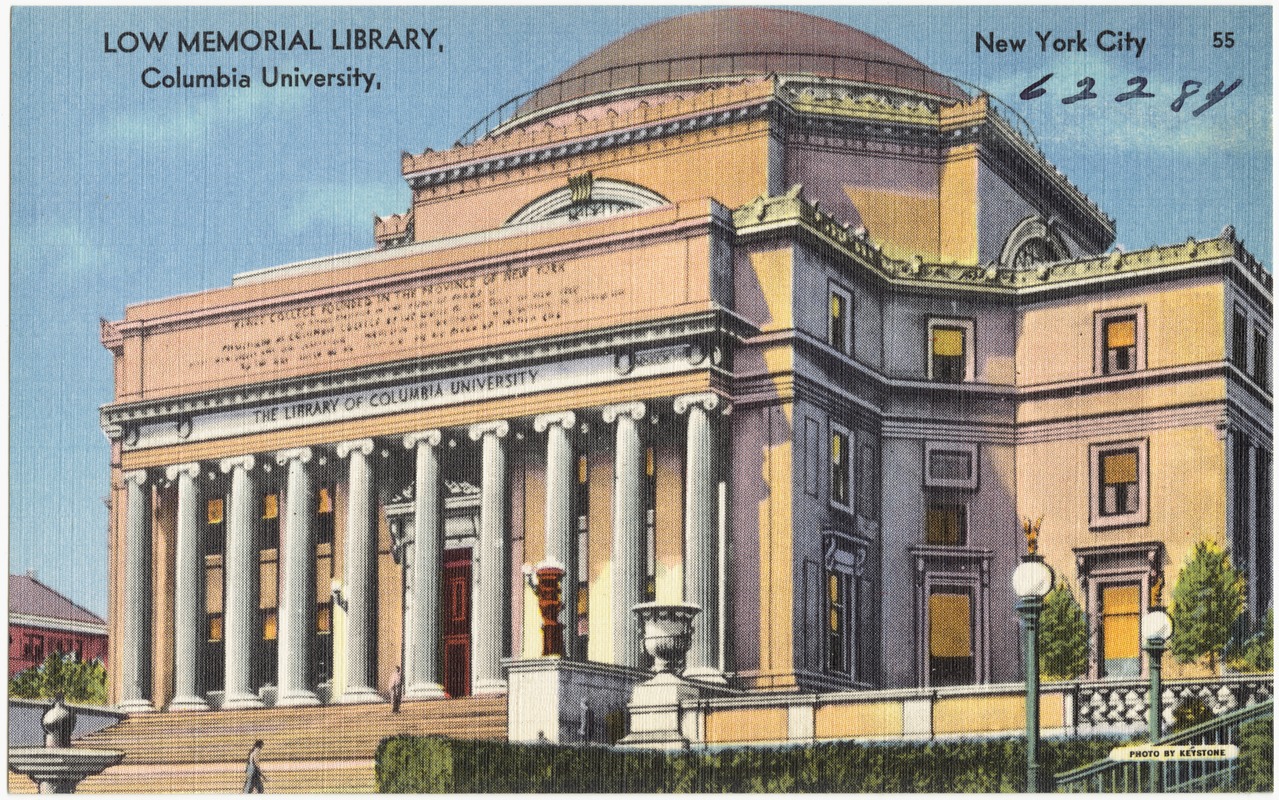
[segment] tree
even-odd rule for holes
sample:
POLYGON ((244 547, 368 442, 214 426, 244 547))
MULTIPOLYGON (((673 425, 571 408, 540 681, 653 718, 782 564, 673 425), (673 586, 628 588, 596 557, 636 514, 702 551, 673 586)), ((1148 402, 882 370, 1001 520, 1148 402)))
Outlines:
POLYGON ((1216 674, 1218 660, 1230 640, 1232 627, 1244 610, 1245 584, 1243 575, 1231 565, 1228 554, 1217 544, 1203 540, 1196 545, 1190 558, 1179 574, 1173 592, 1172 619, 1175 626, 1170 649, 1180 663, 1189 663, 1207 655, 1209 670, 1216 674))
POLYGON ((1083 612, 1069 587, 1059 583, 1046 597, 1041 619, 1041 649, 1040 674, 1046 680, 1070 680, 1082 674, 1087 667, 1088 647, 1087 628, 1083 612))
POLYGON ((50 654, 42 664, 27 669, 12 678, 9 683, 9 693, 11 697, 30 699, 53 698, 61 693, 66 701, 102 705, 107 703, 107 672, 98 660, 86 662, 80 660, 73 654, 55 653, 50 654))

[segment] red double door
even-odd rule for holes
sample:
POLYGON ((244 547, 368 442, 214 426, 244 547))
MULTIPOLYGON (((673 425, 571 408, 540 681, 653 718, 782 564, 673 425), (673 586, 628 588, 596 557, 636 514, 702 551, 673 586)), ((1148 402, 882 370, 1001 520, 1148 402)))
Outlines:
POLYGON ((446 693, 451 697, 470 695, 470 654, 472 565, 470 549, 451 549, 444 552, 444 560, 442 596, 442 628, 443 682, 446 693))

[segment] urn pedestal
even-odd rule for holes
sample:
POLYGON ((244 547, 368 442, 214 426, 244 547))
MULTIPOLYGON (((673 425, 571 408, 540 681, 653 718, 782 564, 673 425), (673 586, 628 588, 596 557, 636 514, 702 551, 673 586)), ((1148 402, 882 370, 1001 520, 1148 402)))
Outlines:
POLYGON ((700 691, 681 677, 690 646, 694 619, 701 610, 698 605, 685 603, 642 603, 633 607, 642 632, 644 650, 654 659, 654 677, 634 687, 628 709, 628 734, 617 743, 621 746, 664 749, 687 748, 690 742, 682 733, 680 703, 699 699, 700 691))
POLYGON ((45 747, 15 747, 8 750, 9 770, 25 775, 37 784, 39 793, 71 793, 85 777, 96 774, 122 761, 124 752, 70 747, 76 719, 74 710, 67 708, 59 695, 41 720, 45 735, 45 747))

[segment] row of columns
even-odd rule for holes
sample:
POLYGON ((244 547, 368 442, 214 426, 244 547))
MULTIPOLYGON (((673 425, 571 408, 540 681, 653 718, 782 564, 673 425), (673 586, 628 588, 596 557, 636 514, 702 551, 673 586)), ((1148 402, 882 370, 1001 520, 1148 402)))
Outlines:
MULTIPOLYGON (((440 582, 443 554, 443 483, 440 458, 441 430, 405 434, 401 442, 414 454, 414 538, 406 557, 414 577, 405 591, 404 670, 406 700, 444 697, 440 669, 440 582)), ((685 488, 685 599, 703 607, 689 656, 687 675, 722 680, 718 638, 717 521, 718 450, 710 413, 729 408, 716 393, 704 393, 674 398, 675 413, 688 415, 685 488)), ((282 450, 272 456, 286 472, 278 638, 278 706, 318 705, 319 701, 308 678, 315 635, 316 585, 310 464, 316 459, 311 447, 282 450)), ((510 423, 503 420, 470 425, 467 435, 481 447, 479 539, 472 555, 477 578, 472 637, 473 692, 478 695, 506 692, 501 666, 510 535, 505 441, 510 423)), ((377 509, 371 465, 372 439, 337 443, 336 456, 347 463, 348 495, 345 535, 345 578, 340 602, 345 610, 346 687, 337 702, 355 703, 380 701, 376 686, 377 509)), ((645 579, 644 456, 638 424, 648 412, 644 402, 628 402, 603 408, 604 422, 615 427, 612 596, 615 664, 639 667, 642 653, 630 609, 643 600, 645 579)), ((261 707, 262 703, 250 684, 259 576, 258 552, 255 540, 256 455, 222 459, 219 469, 231 477, 224 566, 224 709, 261 707)), ((173 465, 164 472, 178 492, 175 597, 173 710, 207 709, 196 682, 205 625, 203 552, 199 542, 202 508, 198 463, 173 465)), ((144 470, 124 473, 126 493, 122 711, 149 711, 150 661, 151 490, 144 470)), ((577 587, 572 506, 574 460, 571 436, 578 415, 567 411, 536 416, 533 429, 546 435, 546 556, 565 568, 564 586, 577 587)))

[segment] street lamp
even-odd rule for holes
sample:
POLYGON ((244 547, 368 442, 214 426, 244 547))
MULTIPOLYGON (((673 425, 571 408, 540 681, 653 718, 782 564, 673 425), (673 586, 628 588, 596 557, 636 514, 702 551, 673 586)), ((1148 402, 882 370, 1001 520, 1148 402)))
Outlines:
POLYGON ((1026 681, 1027 792, 1039 792, 1038 759, 1039 729, 1039 678, 1038 625, 1043 606, 1043 599, 1053 587, 1055 576, 1052 570, 1037 553, 1037 541, 1042 518, 1032 523, 1028 518, 1023 524, 1028 544, 1028 552, 1012 575, 1012 586, 1017 598, 1017 609, 1023 625, 1026 681))
MULTIPOLYGON (((1151 607, 1143 617, 1141 624, 1141 632, 1144 648, 1148 656, 1150 684, 1149 717, 1149 730, 1150 744, 1155 744, 1161 737, 1162 710, 1161 669, 1162 655, 1173 634, 1173 622, 1161 604, 1162 574, 1157 574, 1151 587, 1151 607)), ((1153 762, 1150 778, 1150 791, 1155 792, 1160 791, 1159 785, 1162 771, 1160 764, 1153 762)))

